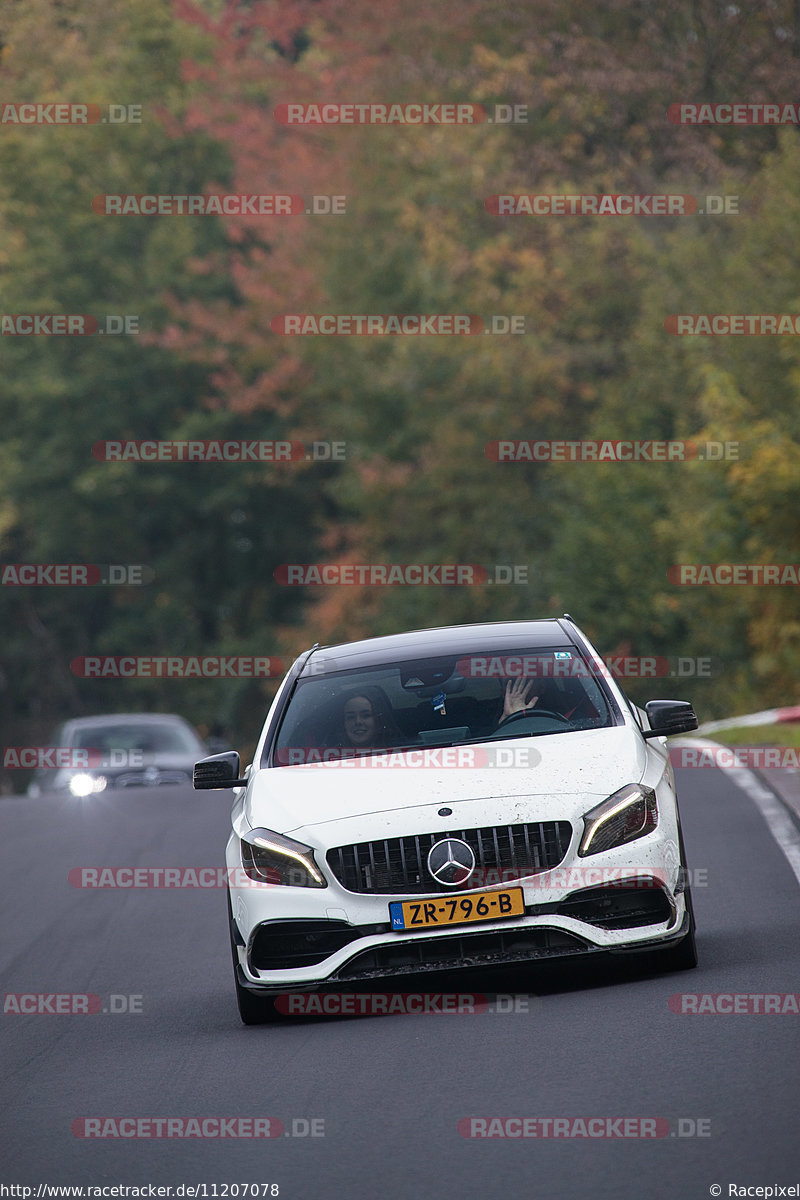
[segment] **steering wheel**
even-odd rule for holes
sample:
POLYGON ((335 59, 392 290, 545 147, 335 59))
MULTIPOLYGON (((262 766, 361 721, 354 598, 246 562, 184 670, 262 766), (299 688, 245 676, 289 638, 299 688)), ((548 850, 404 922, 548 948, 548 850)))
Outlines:
POLYGON ((570 720, 562 714, 557 713, 551 710, 541 709, 538 706, 530 711, 518 711, 510 715, 502 721, 498 727, 498 730, 503 729, 516 720, 520 718, 526 718, 535 717, 540 715, 560 721, 566 724, 570 724, 570 720))

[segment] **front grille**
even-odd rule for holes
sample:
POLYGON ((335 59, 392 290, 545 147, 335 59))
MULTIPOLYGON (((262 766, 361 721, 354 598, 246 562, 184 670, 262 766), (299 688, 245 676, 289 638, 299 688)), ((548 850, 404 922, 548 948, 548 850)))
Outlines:
POLYGON ((597 949, 574 934, 551 928, 533 928, 466 934, 433 940, 418 939, 380 946, 361 952, 331 975, 330 980, 352 980, 398 974, 480 967, 490 965, 509 964, 585 953, 597 949))
POLYGON ((376 894, 451 894, 456 889, 437 882, 427 870, 427 857, 432 846, 446 837, 458 838, 470 846, 476 858, 476 871, 457 891, 461 891, 503 883, 556 867, 565 857, 572 835, 572 825, 567 821, 495 826, 466 830, 442 832, 346 845, 327 851, 327 863, 340 884, 349 892, 376 894))

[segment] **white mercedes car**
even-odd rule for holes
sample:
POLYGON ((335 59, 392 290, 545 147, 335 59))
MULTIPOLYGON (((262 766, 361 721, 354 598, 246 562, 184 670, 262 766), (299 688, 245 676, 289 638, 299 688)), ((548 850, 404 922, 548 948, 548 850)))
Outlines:
POLYGON ((308 650, 294 662, 271 704, 252 764, 242 773, 235 751, 207 757, 194 766, 195 789, 236 789, 227 859, 231 940, 239 1013, 247 1025, 269 1018, 275 994, 383 985, 395 977, 580 955, 658 951, 665 970, 696 966, 693 916, 676 797, 665 737, 696 729, 697 720, 689 702, 655 699, 640 709, 627 700, 600 657, 568 615, 563 618, 429 629, 308 650))

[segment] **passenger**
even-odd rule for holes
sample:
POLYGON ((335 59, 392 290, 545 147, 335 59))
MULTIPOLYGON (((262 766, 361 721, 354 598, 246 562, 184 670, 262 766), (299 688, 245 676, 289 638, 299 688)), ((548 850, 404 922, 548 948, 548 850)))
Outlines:
POLYGON ((350 742, 351 746, 369 746, 376 745, 378 722, 371 700, 365 696, 360 695, 351 697, 345 704, 343 711, 343 718, 345 738, 350 742))
POLYGON ((367 686, 346 695, 342 710, 342 747, 365 749, 384 749, 407 742, 395 724, 391 708, 382 689, 376 686, 367 686))

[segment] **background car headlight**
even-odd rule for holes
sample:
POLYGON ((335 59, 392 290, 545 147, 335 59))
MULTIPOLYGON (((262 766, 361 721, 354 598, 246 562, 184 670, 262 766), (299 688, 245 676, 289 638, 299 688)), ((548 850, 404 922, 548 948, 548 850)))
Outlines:
POLYGON ((107 780, 105 776, 99 775, 92 775, 88 773, 79 773, 72 776, 69 781, 69 790, 73 796, 82 797, 103 791, 107 785, 107 780))
POLYGON ((655 793, 652 789, 639 784, 628 784, 584 815, 584 832, 578 852, 579 856, 588 856, 637 839, 651 832, 658 824, 658 811, 655 793))
POLYGON ((328 886, 315 861, 312 848, 285 836, 264 828, 256 828, 247 833, 241 843, 242 863, 246 875, 255 882, 291 886, 324 888, 328 886))

